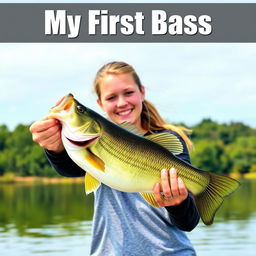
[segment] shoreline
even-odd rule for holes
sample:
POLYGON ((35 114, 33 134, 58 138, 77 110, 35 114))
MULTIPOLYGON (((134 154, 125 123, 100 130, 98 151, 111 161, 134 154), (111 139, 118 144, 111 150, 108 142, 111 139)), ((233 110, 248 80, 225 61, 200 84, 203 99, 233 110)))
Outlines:
POLYGON ((61 184, 65 183, 69 184, 74 183, 80 183, 84 182, 84 177, 44 177, 36 176, 16 177, 9 177, 9 178, 2 176, 0 176, 0 184, 20 184, 24 183, 26 184, 30 183, 43 184, 61 184))
MULTIPOLYGON (((65 184, 79 183, 83 183, 84 181, 84 177, 50 177, 30 176, 26 176, 24 177, 11 175, 8 175, 4 176, 0 176, 0 184, 27 184, 31 183, 40 184, 60 184, 67 183, 65 184)), ((233 173, 228 176, 235 179, 256 179, 256 173, 249 173, 241 175, 242 174, 237 174, 233 173)))

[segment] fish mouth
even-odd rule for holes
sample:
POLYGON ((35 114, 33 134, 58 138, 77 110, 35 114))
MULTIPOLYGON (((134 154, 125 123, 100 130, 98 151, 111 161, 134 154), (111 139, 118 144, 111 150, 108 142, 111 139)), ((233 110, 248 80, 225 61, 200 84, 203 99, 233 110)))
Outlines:
POLYGON ((63 97, 56 103, 54 107, 52 107, 50 111, 49 110, 50 115, 54 116, 55 114, 59 114, 63 112, 63 111, 65 112, 70 110, 72 105, 73 105, 74 101, 74 96, 71 94, 69 94, 63 97))
POLYGON ((65 138, 72 143, 74 145, 80 147, 88 147, 90 145, 100 137, 98 136, 95 137, 87 140, 79 141, 77 141, 70 139, 67 137, 65 138))

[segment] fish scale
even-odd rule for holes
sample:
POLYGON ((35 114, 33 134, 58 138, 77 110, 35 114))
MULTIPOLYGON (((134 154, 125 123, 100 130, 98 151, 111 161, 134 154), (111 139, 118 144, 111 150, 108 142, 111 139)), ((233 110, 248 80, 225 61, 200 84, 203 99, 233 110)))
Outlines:
MULTIPOLYGON (((98 141, 100 147, 104 148, 109 154, 109 156, 110 156, 119 160, 123 164, 131 165, 131 161, 133 161, 133 167, 136 167, 142 172, 146 171, 144 172, 148 173, 148 169, 147 171, 146 168, 150 169, 153 171, 155 168, 155 166, 150 166, 149 162, 148 162, 143 159, 136 157, 133 156, 135 155, 131 152, 129 152, 125 151, 125 155, 123 154, 124 150, 121 149, 125 148, 124 149, 130 148, 127 142, 127 146, 126 147, 123 143, 122 147, 120 147, 120 143, 118 149, 113 142, 113 145, 111 142, 111 144, 105 141, 100 139, 99 142, 98 141)), ((159 172, 155 171, 155 175, 156 174, 159 172)), ((108 158, 108 156, 105 156, 105 158, 108 158)))
MULTIPOLYGON (((161 169, 166 168, 176 167, 178 173, 182 178, 187 179, 196 183, 202 187, 206 187, 206 183, 209 179, 207 174, 199 176, 189 170, 180 163, 178 162, 177 158, 171 159, 170 161, 170 156, 166 157, 162 155, 156 155, 155 152, 150 152, 150 148, 145 146, 146 141, 144 141, 144 145, 139 145, 141 146, 140 151, 143 152, 144 150, 144 155, 147 156, 154 154, 156 160, 152 161, 152 157, 138 158, 132 151, 133 145, 127 140, 124 141, 122 138, 112 138, 104 133, 98 142, 100 148, 101 147, 110 154, 104 158, 113 157, 119 160, 124 164, 131 165, 131 161, 133 166, 133 167, 137 167, 137 171, 143 173, 147 174, 150 172, 151 174, 156 176, 156 182, 160 182, 160 173, 161 169)), ((98 156, 104 159, 103 154, 98 156)))

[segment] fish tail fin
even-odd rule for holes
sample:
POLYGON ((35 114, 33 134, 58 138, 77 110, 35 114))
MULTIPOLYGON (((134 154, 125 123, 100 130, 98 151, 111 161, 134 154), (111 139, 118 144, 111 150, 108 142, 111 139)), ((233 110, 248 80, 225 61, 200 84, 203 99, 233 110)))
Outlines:
POLYGON ((213 173, 209 173, 210 179, 209 183, 207 187, 202 193, 195 196, 195 202, 202 220, 204 224, 209 225, 213 223, 213 220, 216 212, 220 207, 225 197, 232 193, 239 187, 240 183, 236 180, 232 178, 222 175, 213 173))

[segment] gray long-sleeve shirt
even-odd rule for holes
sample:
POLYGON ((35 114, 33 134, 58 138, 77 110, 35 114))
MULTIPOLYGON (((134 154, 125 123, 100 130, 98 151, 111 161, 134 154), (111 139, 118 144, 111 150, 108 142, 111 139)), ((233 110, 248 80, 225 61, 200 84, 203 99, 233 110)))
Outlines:
MULTIPOLYGON (((191 231, 197 224, 199 220, 199 215, 192 196, 189 194, 187 199, 179 206, 175 206, 156 208, 152 207, 143 199, 139 193, 126 193, 110 188, 102 183, 95 193, 93 225, 91 251, 91 255, 110 255, 123 256, 160 255, 178 255, 176 256, 196 255, 194 250, 184 231, 191 231)), ((66 152, 57 155, 50 152, 46 151, 47 156, 53 166, 59 174, 70 177, 81 176, 85 175, 85 171, 76 165, 69 157, 66 152)), ((184 150, 183 153, 177 156, 184 161, 190 162, 189 155, 185 144, 182 138, 176 132, 167 131, 177 136, 183 145, 184 150)), ((164 131, 155 131, 159 133, 164 131)))

